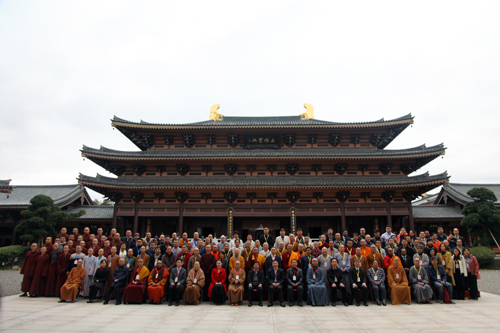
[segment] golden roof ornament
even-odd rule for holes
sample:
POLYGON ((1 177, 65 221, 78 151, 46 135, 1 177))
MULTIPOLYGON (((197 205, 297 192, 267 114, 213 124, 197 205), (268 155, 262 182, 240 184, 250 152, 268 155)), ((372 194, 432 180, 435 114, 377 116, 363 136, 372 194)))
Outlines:
POLYGON ((301 114, 300 115, 302 120, 314 119, 314 109, 312 105, 308 103, 304 103, 304 106, 306 110, 307 111, 301 114))
POLYGON ((220 104, 214 104, 210 109, 210 119, 216 121, 222 121, 223 119, 223 114, 218 113, 217 111, 220 107, 220 104))

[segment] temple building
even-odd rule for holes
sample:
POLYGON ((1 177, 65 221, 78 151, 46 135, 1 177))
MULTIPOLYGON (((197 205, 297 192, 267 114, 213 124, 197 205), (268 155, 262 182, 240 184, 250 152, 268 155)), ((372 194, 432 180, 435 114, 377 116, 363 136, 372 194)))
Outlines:
POLYGON ((245 234, 266 225, 276 234, 281 227, 291 232, 299 228, 312 237, 317 237, 331 226, 336 230, 348 229, 350 234, 364 227, 369 232, 386 226, 416 228, 411 202, 422 194, 448 182, 447 172, 431 175, 419 169, 446 152, 443 144, 394 150, 385 148, 414 121, 410 114, 396 119, 346 123, 315 120, 311 104, 305 104, 306 112, 296 116, 242 117, 224 116, 218 113, 219 104, 211 107, 209 120, 182 124, 169 124, 129 121, 114 116, 111 124, 138 147, 137 151, 119 151, 103 147, 99 148, 82 147, 82 156, 89 159, 115 176, 95 176, 79 175, 79 183, 100 193, 115 202, 112 225, 122 231, 129 228, 142 234, 149 230, 155 235, 187 231, 190 235, 196 230, 203 234, 230 235, 236 230, 245 234))

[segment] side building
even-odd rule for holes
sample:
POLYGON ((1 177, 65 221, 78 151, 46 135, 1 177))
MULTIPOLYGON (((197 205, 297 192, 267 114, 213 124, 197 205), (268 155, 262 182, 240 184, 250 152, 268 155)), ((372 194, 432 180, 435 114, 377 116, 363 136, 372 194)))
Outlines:
MULTIPOLYGON (((97 206, 92 206, 92 201, 84 186, 75 184, 69 185, 10 185, 11 180, 0 180, 0 246, 4 246, 18 243, 18 236, 15 232, 15 226, 19 223, 27 220, 21 216, 21 212, 29 207, 31 198, 40 194, 48 196, 54 200, 54 204, 59 207, 64 211, 73 212, 83 209, 87 211, 91 207, 99 207, 97 206)), ((99 226, 107 224, 111 226, 112 212, 108 207, 108 212, 111 212, 106 218, 102 218, 98 221, 99 226)), ((82 228, 84 219, 89 219, 89 217, 82 216, 76 221, 72 221, 68 227, 78 227, 82 228)))

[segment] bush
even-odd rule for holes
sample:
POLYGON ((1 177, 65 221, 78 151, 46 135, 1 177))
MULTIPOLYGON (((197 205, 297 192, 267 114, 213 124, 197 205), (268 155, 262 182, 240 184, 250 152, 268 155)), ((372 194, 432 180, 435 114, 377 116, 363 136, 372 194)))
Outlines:
POLYGON ((493 250, 491 248, 483 246, 478 246, 480 247, 476 247, 470 248, 471 254, 475 256, 477 259, 479 263, 480 267, 491 265, 495 259, 495 254, 493 250))
POLYGON ((12 263, 15 258, 18 257, 20 258, 18 259, 22 259, 30 248, 31 247, 20 245, 14 245, 10 246, 0 247, 0 262, 8 264, 12 263))

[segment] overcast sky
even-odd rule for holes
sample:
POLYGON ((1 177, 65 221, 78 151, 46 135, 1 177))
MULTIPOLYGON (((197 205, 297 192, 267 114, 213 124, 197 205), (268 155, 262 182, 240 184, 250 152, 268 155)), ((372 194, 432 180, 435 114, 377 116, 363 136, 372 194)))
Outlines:
POLYGON ((298 115, 304 111, 303 102, 312 103, 316 118, 331 121, 365 121, 396 118, 411 112, 416 122, 386 148, 395 149, 444 143, 448 148, 445 156, 425 166, 415 174, 429 171, 432 175, 448 170, 452 182, 500 183, 499 125, 500 115, 500 1, 421 1, 417 2, 399 1, 157 1, 0 1, 0 179, 12 179, 12 185, 75 183, 79 172, 89 175, 110 173, 81 157, 79 150, 83 144, 93 147, 103 146, 121 150, 137 150, 134 144, 109 125, 113 115, 133 121, 183 123, 208 119, 210 106, 220 102, 220 113, 231 116, 266 115, 298 115))

